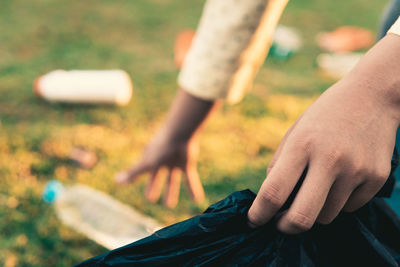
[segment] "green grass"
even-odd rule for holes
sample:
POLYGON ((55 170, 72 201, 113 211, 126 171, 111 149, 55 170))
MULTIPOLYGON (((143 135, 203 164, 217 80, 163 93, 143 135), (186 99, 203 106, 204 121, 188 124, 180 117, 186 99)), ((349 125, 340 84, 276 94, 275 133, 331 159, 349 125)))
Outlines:
POLYGON ((283 134, 300 113, 324 90, 335 81, 322 77, 315 65, 315 58, 320 52, 315 43, 315 37, 318 32, 346 24, 361 26, 375 31, 383 3, 378 0, 331 1, 327 0, 292 0, 281 20, 282 24, 295 27, 303 34, 305 47, 286 62, 271 58, 264 64, 256 80, 254 90, 238 105, 224 107, 209 123, 202 137, 199 169, 208 199, 201 205, 194 205, 183 188, 179 207, 173 210, 166 209, 160 204, 149 204, 143 199, 142 190, 145 184, 145 179, 127 187, 119 187, 113 183, 114 174, 137 160, 143 148, 160 125, 175 94, 177 70, 173 67, 173 49, 174 37, 182 29, 196 27, 204 1, 152 0, 79 1, 53 0, 30 1, 14 0, 0 0, 0 233, 0 264, 7 266, 70 266, 107 250, 64 226, 58 221, 51 206, 42 203, 41 192, 47 180, 56 178, 66 184, 82 183, 107 192, 111 195, 166 224, 172 223, 199 213, 208 205, 224 197, 233 191, 248 188, 256 191, 264 178, 265 169, 283 134), (121 68, 131 75, 134 85, 134 99, 128 107, 83 106, 48 104, 34 96, 31 89, 34 78, 54 69, 106 69, 121 68), (82 170, 70 164, 65 158, 72 146, 84 146, 96 151, 101 161, 91 170, 82 170))

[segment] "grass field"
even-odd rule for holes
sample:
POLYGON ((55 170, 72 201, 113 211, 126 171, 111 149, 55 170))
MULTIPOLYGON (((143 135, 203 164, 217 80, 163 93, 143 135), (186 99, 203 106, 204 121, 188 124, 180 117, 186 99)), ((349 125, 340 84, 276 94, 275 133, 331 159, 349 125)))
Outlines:
POLYGON ((287 61, 269 58, 262 68, 255 82, 254 90, 238 105, 224 107, 208 124, 202 136, 199 169, 207 196, 206 203, 194 205, 183 187, 179 206, 173 210, 164 208, 161 204, 148 204, 142 194, 145 178, 133 185, 120 187, 113 183, 114 174, 137 160, 143 148, 160 125, 175 94, 177 70, 173 67, 173 49, 174 37, 182 29, 196 27, 204 1, 152 0, 79 1, 53 0, 28 1, 16 0, 0 0, 0 266, 70 266, 107 250, 62 225, 57 219, 52 207, 42 202, 41 193, 46 182, 55 178, 66 184, 83 183, 105 192, 166 224, 172 223, 200 213, 206 206, 237 190, 248 188, 256 191, 264 178, 265 169, 283 134, 301 112, 334 81, 321 75, 315 65, 315 58, 320 52, 315 43, 315 37, 318 32, 346 24, 365 27, 375 31, 384 2, 379 0, 357 0, 341 1, 319 0, 291 0, 280 23, 299 29, 306 43, 302 50, 287 61), (35 97, 31 90, 34 77, 55 69, 106 69, 121 68, 131 75, 134 85, 134 98, 129 106, 120 108, 103 106, 82 106, 49 104, 35 97), (72 146, 82 146, 95 150, 101 161, 91 170, 82 170, 70 164, 65 158, 72 146))

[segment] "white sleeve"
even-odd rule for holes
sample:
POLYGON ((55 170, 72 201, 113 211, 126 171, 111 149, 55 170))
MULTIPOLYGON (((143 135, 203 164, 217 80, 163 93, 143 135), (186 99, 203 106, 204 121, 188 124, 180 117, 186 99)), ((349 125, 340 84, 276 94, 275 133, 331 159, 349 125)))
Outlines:
POLYGON ((395 34, 400 36, 400 16, 396 21, 391 27, 388 31, 388 33, 390 33, 395 34))
POLYGON ((209 100, 220 99, 225 99, 229 102, 234 103, 240 101, 245 93, 251 86, 253 80, 267 54, 272 41, 273 33, 282 12, 289 0, 208 0, 205 5, 202 16, 191 47, 186 57, 181 71, 178 78, 179 85, 189 93, 200 98, 209 100))

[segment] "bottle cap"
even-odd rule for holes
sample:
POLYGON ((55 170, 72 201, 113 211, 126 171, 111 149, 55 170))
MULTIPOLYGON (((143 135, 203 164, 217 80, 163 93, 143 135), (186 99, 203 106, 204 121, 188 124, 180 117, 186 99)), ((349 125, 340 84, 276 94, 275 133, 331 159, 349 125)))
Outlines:
POLYGON ((42 98, 42 93, 40 87, 40 81, 42 77, 43 76, 41 76, 37 77, 34 81, 33 86, 33 90, 36 96, 40 98, 42 98))
POLYGON ((54 203, 62 191, 63 190, 63 186, 59 181, 55 180, 51 180, 46 184, 42 194, 42 198, 46 203, 50 204, 54 203))

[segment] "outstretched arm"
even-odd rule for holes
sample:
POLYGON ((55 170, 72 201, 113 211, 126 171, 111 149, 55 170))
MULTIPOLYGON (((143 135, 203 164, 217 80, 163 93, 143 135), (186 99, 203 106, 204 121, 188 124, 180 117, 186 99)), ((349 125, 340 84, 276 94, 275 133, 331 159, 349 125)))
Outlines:
POLYGON ((272 40, 274 29, 283 10, 288 0, 241 0, 235 1, 235 5, 225 0, 208 0, 206 4, 192 45, 184 61, 178 81, 181 88, 171 108, 165 125, 155 136, 145 151, 141 160, 130 169, 117 175, 117 180, 121 182, 133 181, 142 172, 150 172, 149 186, 146 192, 147 199, 154 202, 159 199, 163 184, 160 169, 165 165, 169 170, 167 191, 165 195, 165 204, 170 207, 176 206, 178 199, 181 171, 185 173, 191 193, 195 201, 200 202, 205 196, 196 169, 196 144, 194 136, 198 131, 202 123, 216 104, 217 99, 225 99, 232 103, 240 101, 246 91, 250 86, 254 77, 265 58, 272 40))
POLYGON ((146 197, 149 201, 154 202, 158 200, 161 194, 162 186, 161 168, 166 167, 169 171, 164 204, 169 207, 175 207, 178 201, 182 171, 186 178, 189 190, 195 202, 201 202, 204 198, 204 192, 197 172, 196 163, 197 147, 196 136, 205 120, 217 105, 215 101, 210 101, 201 99, 194 96, 181 89, 178 93, 170 109, 168 116, 164 125, 158 132, 145 150, 141 160, 131 168, 117 175, 117 181, 121 183, 129 182, 134 180, 142 173, 149 172, 151 176, 146 192, 146 197))

